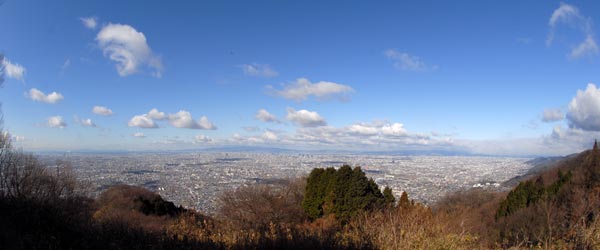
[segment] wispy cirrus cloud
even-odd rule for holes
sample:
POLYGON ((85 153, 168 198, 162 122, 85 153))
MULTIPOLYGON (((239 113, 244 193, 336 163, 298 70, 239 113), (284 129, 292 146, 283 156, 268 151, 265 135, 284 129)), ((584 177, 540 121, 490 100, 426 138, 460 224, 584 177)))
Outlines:
POLYGON ((554 10, 548 22, 550 29, 546 42, 547 46, 551 45, 555 39, 557 27, 561 24, 567 25, 567 26, 581 31, 584 36, 584 40, 572 48, 568 55, 569 59, 575 59, 587 56, 596 55, 600 52, 596 41, 594 37, 592 18, 584 16, 576 6, 562 2, 561 1, 559 8, 554 10))
POLYGON ((87 28, 92 30, 96 29, 96 28, 98 24, 98 18, 96 17, 81 17, 79 19, 83 25, 87 28))
POLYGON ((421 58, 413 55, 407 54, 409 53, 399 51, 396 49, 389 49, 384 52, 384 54, 386 57, 394 62, 394 67, 400 70, 406 71, 423 72, 423 71, 436 70, 439 66, 430 66, 425 63, 421 58))
POLYGON ((244 74, 249 76, 268 77, 274 77, 278 76, 278 72, 271 68, 271 66, 267 64, 263 64, 253 63, 251 64, 246 64, 240 65, 240 67, 244 73, 244 74))

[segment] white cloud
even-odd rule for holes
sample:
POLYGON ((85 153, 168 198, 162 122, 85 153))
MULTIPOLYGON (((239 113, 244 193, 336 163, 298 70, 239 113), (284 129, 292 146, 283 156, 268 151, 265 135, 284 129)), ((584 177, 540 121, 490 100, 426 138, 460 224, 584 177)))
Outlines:
POLYGON ((97 25, 97 18, 95 17, 83 17, 79 19, 85 27, 92 30, 96 29, 97 25))
POLYGON ((583 18, 582 17, 580 13, 578 9, 574 6, 561 2, 560 7, 555 10, 552 15, 548 23, 550 27, 555 27, 559 22, 571 23, 583 18))
POLYGON ((556 9, 551 16, 548 22, 550 30, 546 43, 549 47, 555 38, 556 28, 559 24, 565 24, 572 28, 578 29, 585 35, 585 39, 576 46, 572 48, 568 55, 569 58, 574 59, 580 58, 586 56, 596 55, 599 51, 598 46, 595 40, 592 25, 592 19, 581 14, 578 8, 572 5, 561 2, 559 8, 556 9))
POLYGON ((270 141, 276 141, 278 138, 277 134, 271 131, 265 131, 262 136, 263 139, 270 141))
POLYGON ((407 53, 401 52, 395 49, 389 49, 384 52, 385 56, 394 61, 394 66, 398 69, 406 71, 422 71, 433 70, 437 69, 437 66, 430 67, 423 62, 419 57, 411 55, 407 53))
POLYGON ((349 125, 348 130, 349 132, 361 135, 374 135, 378 133, 379 132, 377 128, 375 127, 364 124, 354 124, 350 126, 349 125))
POLYGON ((104 106, 94 106, 92 110, 92 112, 98 115, 107 116, 109 116, 113 114, 113 111, 111 109, 104 106))
POLYGON ((167 115, 163 112, 158 111, 156 108, 154 108, 147 113, 148 118, 158 120, 163 120, 167 119, 167 115))
MULTIPOLYGON (((333 97, 338 97, 342 99, 346 99, 348 94, 355 91, 349 86, 332 82, 321 81, 316 83, 311 83, 308 79, 304 78, 299 78, 294 82, 286 86, 281 90, 274 90, 275 94, 284 98, 293 100, 297 101, 301 101, 306 100, 309 96, 314 96, 319 99, 325 99, 333 97)), ((268 86, 269 89, 273 87, 268 86)))
POLYGON ((145 138, 146 136, 145 134, 140 132, 137 132, 131 135, 134 137, 141 138, 145 138))
POLYGON ((268 64, 261 64, 253 63, 251 64, 245 64, 240 66, 245 74, 251 76, 270 77, 274 77, 278 75, 278 72, 277 72, 271 68, 268 64))
POLYGON ((104 55, 115 61, 117 70, 120 76, 125 76, 133 74, 139 71, 140 67, 145 66, 154 69, 153 76, 160 77, 163 71, 161 59, 153 53, 147 42, 145 35, 129 25, 115 24, 111 23, 103 27, 97 35, 96 40, 104 55))
POLYGON ((584 91, 578 89, 576 96, 571 101, 568 106, 568 111, 566 117, 572 127, 578 128, 589 131, 600 131, 600 91, 593 83, 589 83, 584 91))
POLYGON ((264 109, 260 109, 255 116, 255 118, 264 122, 274 122, 278 123, 280 122, 277 118, 277 117, 273 115, 266 110, 264 109))
POLYGON ((301 110, 297 111, 292 108, 287 108, 287 114, 286 119, 290 120, 295 124, 302 127, 314 127, 323 126, 327 125, 327 124, 324 118, 320 116, 317 112, 305 110, 301 110))
POLYGON ((96 127, 96 126, 92 121, 92 120, 88 118, 89 119, 85 119, 81 120, 81 124, 84 126, 96 127))
POLYGON ((215 125, 210 122, 206 116, 202 116, 198 121, 194 121, 189 111, 182 110, 174 114, 169 114, 168 118, 171 125, 178 128, 200 129, 209 130, 213 130, 217 129, 215 125))
POLYGON ((127 125, 130 127, 149 128, 158 128, 158 125, 151 119, 147 117, 147 115, 143 114, 145 115, 137 115, 131 118, 127 125))
POLYGON ((407 130, 404 128, 403 124, 399 123, 375 122, 371 123, 359 123, 351 125, 345 128, 340 132, 347 134, 361 136, 378 136, 382 138, 387 138, 407 136, 408 134, 407 130))
POLYGON ((171 125, 177 128, 201 129, 208 130, 214 130, 218 128, 214 124, 210 122, 206 116, 203 116, 195 122, 192 117, 189 111, 181 110, 176 113, 167 115, 163 112, 158 111, 155 107, 146 114, 136 115, 130 120, 128 124, 130 127, 151 128, 158 128, 158 124, 154 120, 168 120, 171 125))
POLYGON ((259 144, 272 145, 275 143, 280 146, 285 146, 314 149, 323 148, 357 150, 382 150, 386 151, 393 150, 429 150, 444 149, 452 151, 463 150, 462 146, 456 145, 453 139, 449 136, 431 136, 426 134, 414 133, 408 133, 401 123, 377 122, 370 123, 358 123, 343 127, 322 126, 312 127, 300 127, 292 134, 268 130, 261 135, 243 136, 236 134, 230 140, 235 143, 259 144))
POLYGON ((594 39, 591 35, 588 35, 586 39, 580 44, 577 47, 573 48, 569 55, 570 58, 574 59, 582 57, 589 55, 594 55, 598 54, 599 49, 594 39))
POLYGON ((196 135, 194 138, 196 142, 207 143, 209 143, 214 142, 212 141, 214 140, 209 137, 205 135, 196 135))
POLYGON ((31 88, 28 94, 29 98, 35 101, 42 102, 50 104, 54 104, 64 99, 63 95, 59 93, 55 92, 53 92, 47 95, 41 91, 35 88, 31 88))
POLYGON ((67 127, 67 124, 66 124, 61 116, 53 116, 49 118, 47 122, 47 126, 53 128, 62 128, 60 129, 67 127))
POLYGON ((15 63, 13 63, 5 57, 4 57, 2 61, 1 60, 2 65, 4 68, 4 73, 5 73, 7 77, 22 81, 24 80, 24 77, 26 70, 22 65, 15 63))
POLYGON ((559 109, 545 109, 542 116, 542 121, 545 122, 551 122, 560 121, 564 119, 564 116, 561 110, 559 109))
POLYGON ((74 116, 74 122, 82 126, 89 127, 96 127, 96 125, 92 120, 88 118, 89 119, 81 119, 77 116, 74 116))
POLYGON ((381 129, 383 134, 385 135, 392 136, 403 136, 407 135, 407 131, 403 126, 403 124, 399 123, 394 123, 392 124, 388 124, 384 125, 381 129))

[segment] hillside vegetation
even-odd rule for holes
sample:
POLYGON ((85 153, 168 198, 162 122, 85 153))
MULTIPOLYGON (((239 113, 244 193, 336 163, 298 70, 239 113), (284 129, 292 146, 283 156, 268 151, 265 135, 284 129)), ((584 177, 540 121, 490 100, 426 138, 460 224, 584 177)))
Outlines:
POLYGON ((343 166, 339 168, 315 169, 305 178, 290 180, 278 184, 246 186, 220 194, 218 212, 211 216, 175 205, 157 194, 143 188, 124 185, 111 186, 96 199, 87 198, 83 188, 73 175, 67 162, 51 168, 41 165, 34 156, 13 149, 8 134, 2 133, 0 139, 0 249, 528 249, 533 248, 556 249, 598 249, 600 245, 600 151, 597 147, 567 159, 536 176, 520 183, 509 193, 498 193, 481 190, 470 190, 451 194, 433 206, 426 206, 410 200, 406 192, 396 201, 389 188, 382 189, 358 167, 343 166))

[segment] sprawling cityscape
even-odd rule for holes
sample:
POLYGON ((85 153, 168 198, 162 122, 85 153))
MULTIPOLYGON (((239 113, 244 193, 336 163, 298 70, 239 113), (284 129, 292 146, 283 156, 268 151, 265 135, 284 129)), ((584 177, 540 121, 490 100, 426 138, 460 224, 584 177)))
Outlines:
POLYGON ((501 183, 513 177, 524 174, 530 167, 526 162, 526 158, 453 156, 407 156, 385 155, 335 154, 282 153, 202 152, 200 153, 145 153, 44 155, 40 158, 50 164, 63 160, 69 161, 81 181, 89 186, 91 194, 95 196, 112 185, 119 184, 126 184, 143 186, 158 193, 167 199, 185 207, 192 208, 208 213, 214 213, 218 207, 217 198, 224 191, 234 190, 238 187, 257 183, 268 184, 277 183, 283 180, 306 176, 315 167, 338 167, 344 164, 361 167, 381 187, 390 186, 397 197, 405 190, 412 199, 429 204, 443 197, 446 193, 471 188, 487 188, 502 189, 501 183))

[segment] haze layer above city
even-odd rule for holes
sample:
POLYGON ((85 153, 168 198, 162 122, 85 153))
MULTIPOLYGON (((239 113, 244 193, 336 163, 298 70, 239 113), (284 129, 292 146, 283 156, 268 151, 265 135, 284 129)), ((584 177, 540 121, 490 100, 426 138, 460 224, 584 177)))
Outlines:
POLYGON ((197 150, 227 148, 357 152, 418 152, 432 154, 515 156, 567 155, 586 149, 600 134, 600 57, 597 39, 600 1, 403 1, 377 2, 267 1, 166 2, 162 1, 8 1, 0 1, 0 50, 5 81, 0 92, 5 129, 12 135, 16 146, 28 152, 71 152, 197 150))

